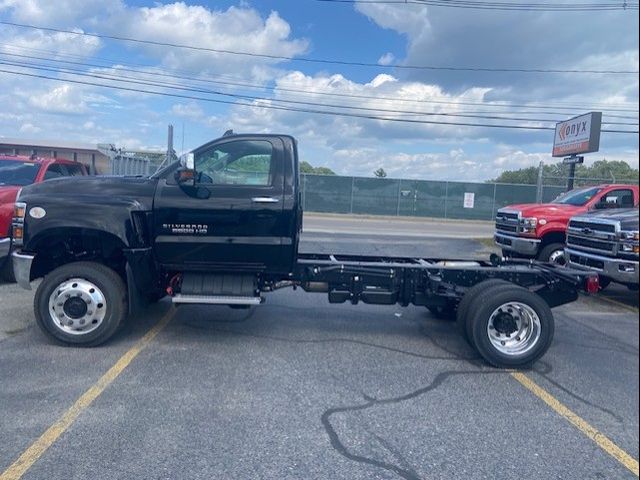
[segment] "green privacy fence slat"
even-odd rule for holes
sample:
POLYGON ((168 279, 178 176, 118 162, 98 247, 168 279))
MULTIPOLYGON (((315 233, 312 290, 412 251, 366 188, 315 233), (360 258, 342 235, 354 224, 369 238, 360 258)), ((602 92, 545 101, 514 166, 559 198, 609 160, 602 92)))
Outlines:
MULTIPOLYGON (((313 175, 303 175, 301 185, 303 196, 303 210, 311 212, 409 216, 493 221, 497 209, 513 204, 536 202, 536 185, 518 185, 483 183, 352 177, 313 175), (465 194, 473 194, 473 208, 465 207, 465 194)), ((551 201, 564 191, 564 187, 546 186, 543 189, 543 202, 551 201)))

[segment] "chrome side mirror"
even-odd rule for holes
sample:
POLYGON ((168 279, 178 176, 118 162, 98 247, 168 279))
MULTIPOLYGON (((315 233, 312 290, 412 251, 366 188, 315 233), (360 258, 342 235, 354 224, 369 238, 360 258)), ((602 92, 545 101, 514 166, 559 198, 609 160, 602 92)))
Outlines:
POLYGON ((181 166, 176 170, 175 177, 176 181, 180 186, 187 187, 194 187, 196 182, 195 181, 196 177, 194 153, 188 153, 180 156, 179 161, 181 166))
POLYGON ((190 170, 195 170, 195 160, 194 155, 192 152, 181 155, 179 159, 181 167, 190 170))

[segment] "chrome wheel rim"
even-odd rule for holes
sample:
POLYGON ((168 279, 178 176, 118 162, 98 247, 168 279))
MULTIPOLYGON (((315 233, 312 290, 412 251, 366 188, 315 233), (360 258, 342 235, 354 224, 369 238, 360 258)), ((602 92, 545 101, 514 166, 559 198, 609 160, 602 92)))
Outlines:
POLYGON ((503 354, 512 356, 521 355, 526 353, 535 347, 539 340, 541 335, 541 323, 538 315, 533 308, 526 304, 519 302, 509 302, 500 306, 491 314, 487 327, 487 333, 490 341, 494 348, 503 354))
POLYGON ((557 250, 553 252, 552 253, 549 258, 549 262, 552 263, 560 265, 565 265, 566 263, 565 255, 564 250, 557 250))
POLYGON ((94 284, 86 279, 72 278, 61 283, 51 294, 49 300, 49 312, 53 325, 59 330, 67 334, 76 335, 85 335, 97 329, 102 323, 106 315, 106 299, 102 291, 94 284))

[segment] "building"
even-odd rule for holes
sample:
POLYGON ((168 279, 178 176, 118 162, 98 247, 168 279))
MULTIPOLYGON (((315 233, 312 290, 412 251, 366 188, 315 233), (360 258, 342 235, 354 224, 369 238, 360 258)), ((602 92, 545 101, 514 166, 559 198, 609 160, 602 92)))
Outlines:
POLYGON ((4 154, 25 155, 35 155, 45 157, 63 158, 83 163, 92 174, 103 175, 107 174, 126 175, 150 175, 166 160, 166 151, 156 151, 132 150, 117 148, 111 144, 87 144, 54 140, 35 140, 8 138, 0 137, 0 153, 4 154))

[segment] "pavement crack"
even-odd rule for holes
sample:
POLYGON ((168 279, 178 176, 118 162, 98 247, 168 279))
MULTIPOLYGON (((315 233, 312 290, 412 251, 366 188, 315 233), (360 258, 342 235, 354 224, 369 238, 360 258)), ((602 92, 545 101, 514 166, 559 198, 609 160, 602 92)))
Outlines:
POLYGON ((565 387, 558 382, 549 377, 549 375, 553 370, 553 366, 542 360, 538 360, 538 361, 532 370, 542 377, 548 382, 571 397, 588 406, 607 414, 621 424, 623 423, 623 419, 613 411, 607 408, 590 401, 565 387))
MULTIPOLYGON (((341 439, 331 421, 331 417, 338 414, 360 412, 376 406, 398 404, 421 396, 435 390, 451 377, 459 375, 505 374, 503 370, 493 369, 488 369, 483 371, 475 370, 462 370, 458 371, 452 370, 442 372, 437 375, 430 384, 403 395, 378 400, 364 394, 365 403, 349 406, 329 408, 322 414, 320 420, 329 438, 331 445, 337 453, 352 461, 380 468, 394 473, 403 479, 414 480, 421 478, 400 453, 391 450, 383 444, 405 467, 351 452, 341 439)), ((376 437, 380 442, 380 437, 376 437)))
MULTIPOLYGON (((363 346, 400 354, 421 359, 434 360, 462 361, 467 360, 456 355, 447 356, 443 355, 429 355, 388 346, 364 341, 341 337, 324 339, 300 339, 267 335, 220 328, 210 327, 209 330, 236 335, 269 340, 294 344, 320 344, 345 343, 363 346)), ((185 321, 185 325, 195 328, 203 328, 199 326, 194 326, 185 321)))

